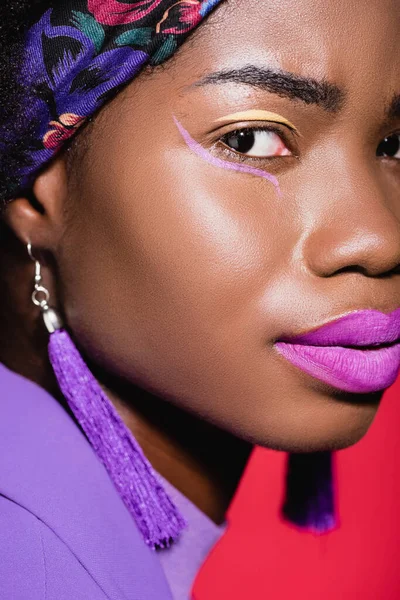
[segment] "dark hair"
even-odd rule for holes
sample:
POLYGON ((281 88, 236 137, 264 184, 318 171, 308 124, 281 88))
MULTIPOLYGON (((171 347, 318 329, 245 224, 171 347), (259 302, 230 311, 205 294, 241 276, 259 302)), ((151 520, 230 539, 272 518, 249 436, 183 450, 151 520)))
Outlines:
MULTIPOLYGON (((2 139, 7 141, 7 123, 13 120, 18 113, 18 105, 22 98, 24 91, 16 76, 18 72, 22 54, 24 34, 46 8, 51 6, 51 0, 2 0, 0 8, 0 145, 2 139)), ((13 167, 19 163, 21 154, 23 141, 21 141, 21 146, 16 145, 15 150, 6 158, 0 155, 0 204, 10 186, 10 180, 12 180, 12 173, 17 170, 13 167)))
POLYGON ((0 114, 1 122, 4 122, 4 116, 8 116, 9 111, 12 110, 12 101, 18 99, 19 87, 16 81, 16 75, 22 52, 24 35, 29 28, 46 8, 51 6, 53 0, 2 0, 0 7, 0 79, 1 83, 0 96, 0 114))

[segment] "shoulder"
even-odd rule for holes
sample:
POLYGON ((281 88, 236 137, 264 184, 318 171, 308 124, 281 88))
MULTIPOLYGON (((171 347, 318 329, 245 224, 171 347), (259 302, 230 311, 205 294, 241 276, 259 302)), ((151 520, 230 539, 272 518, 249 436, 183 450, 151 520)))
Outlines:
MULTIPOLYGON (((80 429, 54 398, 37 385, 10 371, 0 364, 0 497, 3 497, 2 510, 14 514, 13 519, 2 518, 0 530, 0 547, 3 533, 7 535, 15 555, 19 557, 18 567, 23 569, 23 558, 20 554, 25 542, 23 535, 28 535, 36 557, 32 563, 39 578, 39 557, 46 558, 46 572, 55 573, 61 582, 68 574, 68 569, 60 572, 60 565, 69 565, 76 570, 83 569, 82 577, 90 575, 99 590, 104 590, 105 597, 115 600, 130 600, 144 597, 148 600, 170 599, 170 592, 157 555, 146 546, 134 522, 107 473, 80 429), (40 550, 40 544, 44 544, 44 550, 40 550)), ((81 600, 97 599, 97 595, 83 594, 79 591, 69 594, 68 599, 81 600)), ((45 600, 63 600, 63 596, 55 594, 45 600)), ((21 596, 21 600, 28 597, 37 600, 33 595, 21 596)))
POLYGON ((0 496, 0 584, 2 597, 12 600, 63 600, 77 599, 104 600, 108 597, 97 584, 66 545, 57 537, 51 529, 28 511, 3 496, 0 496))

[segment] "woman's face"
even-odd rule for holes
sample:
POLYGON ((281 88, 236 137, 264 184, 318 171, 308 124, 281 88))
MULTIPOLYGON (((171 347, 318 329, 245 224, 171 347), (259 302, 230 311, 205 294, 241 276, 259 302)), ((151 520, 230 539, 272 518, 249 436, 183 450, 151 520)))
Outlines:
POLYGON ((62 290, 61 301, 70 327, 89 355, 102 367, 188 411, 257 444, 289 450, 334 449, 354 443, 365 433, 375 414, 382 391, 362 392, 323 381, 291 363, 274 345, 278 339, 306 332, 353 311, 373 309, 388 313, 400 306, 400 279, 396 270, 400 261, 400 155, 397 132, 400 126, 400 56, 398 50, 400 6, 397 0, 338 1, 312 0, 230 0, 216 11, 168 65, 139 77, 101 112, 90 133, 90 146, 80 161, 75 162, 64 235, 56 253, 62 290))

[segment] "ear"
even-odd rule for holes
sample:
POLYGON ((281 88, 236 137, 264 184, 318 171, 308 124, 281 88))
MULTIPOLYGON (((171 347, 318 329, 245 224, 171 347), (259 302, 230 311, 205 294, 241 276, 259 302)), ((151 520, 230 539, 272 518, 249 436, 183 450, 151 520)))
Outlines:
POLYGON ((65 228, 64 210, 68 196, 67 171, 64 157, 60 156, 53 160, 47 168, 37 176, 30 195, 25 197, 19 197, 9 203, 3 216, 4 220, 23 244, 31 243, 34 249, 55 250, 65 228))

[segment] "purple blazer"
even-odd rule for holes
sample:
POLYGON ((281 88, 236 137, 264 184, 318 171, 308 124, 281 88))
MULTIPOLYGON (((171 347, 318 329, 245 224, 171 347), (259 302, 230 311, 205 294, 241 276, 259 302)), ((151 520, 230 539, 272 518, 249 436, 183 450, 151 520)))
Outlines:
POLYGON ((62 407, 40 387, 0 365, 0 599, 12 600, 173 600, 158 555, 145 545, 133 520, 113 485, 105 469, 80 430, 62 407))

